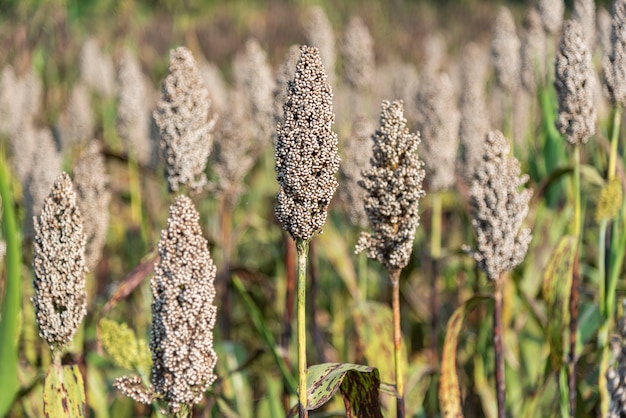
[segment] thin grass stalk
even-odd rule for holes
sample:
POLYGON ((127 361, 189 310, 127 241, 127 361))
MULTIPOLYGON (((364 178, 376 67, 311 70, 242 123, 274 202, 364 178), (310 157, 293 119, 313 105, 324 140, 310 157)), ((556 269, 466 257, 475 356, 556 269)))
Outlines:
POLYGON ((299 418, 308 418, 307 401, 307 371, 306 348, 306 279, 307 257, 309 249, 309 240, 303 240, 297 239, 296 244, 298 263, 297 273, 298 277, 297 300, 297 340, 298 362, 298 387, 299 409, 299 418))
POLYGON ((494 291, 494 300, 493 321, 494 325, 493 336, 495 368, 496 391, 498 418, 506 418, 506 394, 505 371, 505 367, 502 342, 502 292, 503 278, 502 276, 496 281, 494 291))
POLYGON ((396 409, 398 418, 402 418, 405 416, 404 393, 404 372, 402 358, 402 340, 400 318, 400 269, 395 269, 388 272, 392 285, 392 302, 393 324, 394 365, 397 396, 396 409))
POLYGON ((2 314, 0 321, 0 369, 0 387, 3 388, 0 397, 0 416, 4 416, 8 412, 19 389, 17 373, 18 361, 18 348, 20 328, 19 322, 21 298, 21 246, 18 227, 14 210, 13 194, 10 189, 10 175, 5 155, 4 147, 0 144, 0 195, 2 202, 2 226, 6 243, 5 267, 4 299, 2 303, 2 314))

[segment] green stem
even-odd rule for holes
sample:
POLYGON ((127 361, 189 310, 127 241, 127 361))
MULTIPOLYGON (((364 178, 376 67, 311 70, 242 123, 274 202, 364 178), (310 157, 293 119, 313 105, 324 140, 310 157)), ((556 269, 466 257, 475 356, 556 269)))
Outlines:
POLYGON ((10 407, 19 388, 17 373, 18 367, 18 347, 20 330, 21 278, 21 243, 14 208, 13 194, 10 188, 10 175, 5 156, 4 148, 0 143, 0 195, 2 203, 2 220, 1 225, 6 243, 5 266, 4 298, 1 302, 0 332, 0 385, 3 389, 0 394, 0 416, 7 414, 10 407))
POLYGON ((574 175, 573 179, 574 207, 575 212, 574 215, 573 231, 572 232, 576 237, 580 237, 581 233, 581 207, 580 184, 580 144, 576 144, 574 147, 573 157, 574 175))
POLYGON ((609 159, 609 163, 608 167, 607 176, 608 182, 614 179, 616 172, 616 165, 618 150, 618 142, 621 120, 621 106, 616 104, 613 114, 613 122, 611 138, 611 145, 609 159))
POLYGON ((304 418, 308 417, 307 402, 307 373, 306 350, 306 276, 307 258, 309 247, 309 240, 296 240, 296 244, 298 263, 297 312, 297 340, 298 362, 298 386, 299 408, 299 417, 304 418))
POLYGON ((404 374, 402 357, 401 352, 402 340, 400 318, 400 296, 399 296, 400 269, 396 269, 389 272, 390 279, 392 283, 392 301, 393 323, 394 364, 395 368, 395 373, 397 397, 397 418, 403 418, 405 414, 404 397, 404 374))

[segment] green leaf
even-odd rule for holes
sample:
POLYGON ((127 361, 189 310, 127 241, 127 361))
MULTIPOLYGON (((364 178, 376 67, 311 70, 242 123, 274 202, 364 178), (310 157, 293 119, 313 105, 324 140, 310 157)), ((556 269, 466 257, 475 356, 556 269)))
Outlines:
POLYGON ((330 400, 339 389, 346 405, 346 413, 348 417, 377 418, 382 418, 379 396, 380 379, 377 368, 367 366, 345 363, 324 363, 309 367, 307 374, 307 396, 308 410, 317 409, 330 400))
POLYGON ((63 366, 54 364, 51 365, 45 378, 43 399, 44 405, 44 413, 50 417, 86 417, 86 403, 83 378, 77 365, 63 366))
POLYGON ((447 323, 441 363, 439 391, 439 402, 443 417, 462 417, 461 398, 459 382, 457 372, 456 351, 458 343, 458 339, 465 318, 474 308, 480 302, 490 298, 487 296, 475 296, 468 300, 461 306, 457 308, 447 323))
POLYGON ((4 152, 4 148, 0 145, 0 198, 2 205, 2 216, 1 225, 6 243, 4 295, 4 299, 0 301, 0 389, 0 416, 5 416, 8 412, 19 389, 17 376, 18 360, 18 344, 21 320, 20 313, 22 280, 21 279, 21 244, 14 208, 13 194, 10 188, 10 176, 4 152))
POLYGON ((549 319, 547 327, 547 332, 551 350, 551 359, 554 370, 558 370, 562 364, 566 348, 570 317, 569 306, 572 278, 578 243, 577 237, 569 235, 561 238, 550 259, 543 275, 543 293, 547 306, 547 315, 549 319))

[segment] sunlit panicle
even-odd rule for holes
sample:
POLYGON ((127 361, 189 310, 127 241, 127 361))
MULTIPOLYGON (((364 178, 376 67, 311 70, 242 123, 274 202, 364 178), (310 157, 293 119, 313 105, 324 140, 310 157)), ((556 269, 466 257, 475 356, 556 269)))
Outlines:
POLYGON ((613 6, 611 40, 611 46, 603 61, 603 67, 606 86, 606 91, 612 103, 618 103, 626 107, 626 0, 616 0, 613 6))
POLYGON ((342 148, 342 163, 340 167, 339 197, 343 202, 347 210, 349 218, 352 224, 363 228, 367 227, 368 218, 363 203, 365 193, 358 183, 362 177, 361 173, 368 167, 372 152, 369 141, 375 130, 375 126, 364 117, 360 117, 355 120, 352 127, 350 136, 343 141, 342 148))
POLYGON ((596 6, 594 0, 575 0, 573 9, 572 18, 580 24, 586 44, 588 52, 593 56, 593 53, 595 49, 597 32, 596 31, 596 6))
POLYGON ((545 65, 546 47, 546 38, 539 13, 532 7, 526 17, 522 38, 521 49, 521 78, 522 86, 530 95, 535 95, 538 82, 544 82, 546 73, 545 65))
POLYGON ((308 45, 318 49, 327 78, 328 82, 332 85, 334 78, 336 54, 335 35, 331 24, 325 12, 321 7, 316 5, 311 7, 308 13, 306 27, 306 37, 308 45))
POLYGON ((33 226, 32 221, 33 217, 40 212, 45 199, 49 192, 55 180, 61 171, 62 161, 62 156, 58 150, 51 131, 48 129, 42 129, 25 135, 32 135, 34 147, 23 184, 24 196, 24 203, 26 208, 25 231, 26 235, 30 236, 33 232, 33 226))
POLYGON ((109 224, 109 203, 111 199, 111 193, 109 187, 109 180, 104 157, 101 152, 101 145, 93 140, 90 145, 81 155, 74 169, 74 181, 78 203, 84 222, 84 232, 86 236, 85 258, 88 269, 94 271, 100 259, 105 242, 109 224))
POLYGON ((68 149, 75 145, 85 143, 92 139, 95 127, 95 125, 91 103, 91 99, 88 87, 84 84, 79 82, 72 89, 67 105, 60 117, 59 122, 60 140, 64 150, 68 149))
POLYGON ((104 97, 108 98, 113 96, 115 92, 115 72, 112 59, 101 49, 97 39, 90 38, 85 41, 80 52, 79 64, 80 66, 80 78, 83 83, 91 88, 104 97))
POLYGON ((561 28, 565 6, 563 0, 538 0, 537 7, 543 22, 544 28, 548 34, 553 35, 557 33, 561 28))
POLYGON ((168 403, 170 413, 175 413, 184 405, 193 405, 201 400, 205 392, 216 379, 214 372, 217 356, 213 348, 213 330, 216 320, 217 308, 214 304, 216 267, 213 262, 199 223, 199 215, 190 199, 184 195, 177 198, 175 204, 171 206, 167 226, 162 232, 158 247, 160 259, 155 268, 155 276, 150 280, 153 296, 152 311, 153 319, 150 344, 153 360, 151 381, 155 391, 168 403))
POLYGON ((217 118, 212 112, 209 93, 199 75, 192 53, 186 47, 180 47, 170 51, 169 75, 163 80, 161 88, 161 97, 153 116, 159 128, 161 137, 161 150, 166 164, 165 171, 169 191, 178 191, 181 186, 186 185, 192 193, 202 190, 207 184, 205 169, 213 142, 213 129, 217 118))
POLYGON ((86 239, 83 229, 83 222, 73 189, 71 180, 65 172, 58 176, 45 201, 40 215, 35 218, 35 235, 33 243, 33 260, 34 276, 33 283, 35 294, 32 299, 39 328, 39 334, 50 346, 54 350, 59 350, 71 341, 86 313, 86 291, 85 278, 87 270, 84 255, 86 239))
POLYGON ((492 61, 495 71, 497 83, 505 92, 510 93, 514 91, 518 88, 520 81, 520 41, 517 35, 514 20, 510 10, 504 6, 500 6, 492 32, 491 51, 492 61))
POLYGON ((474 171, 482 158, 482 150, 485 136, 489 130, 489 123, 485 101, 485 95, 484 91, 487 72, 487 53, 476 44, 471 43, 461 53, 461 79, 460 114, 459 135, 463 167, 462 168, 463 175, 468 183, 471 183, 474 171))
POLYGON ((498 131, 492 131, 487 135, 483 150, 483 158, 475 173, 470 192, 470 199, 472 223, 477 235, 477 248, 468 251, 490 280, 498 280, 503 273, 512 270, 524 260, 531 238, 530 229, 521 226, 528 213, 531 191, 527 189, 519 189, 528 181, 528 176, 521 174, 520 163, 513 157, 509 155, 509 141, 498 131))
POLYGON ((422 188, 424 177, 423 163, 419 159, 416 151, 420 141, 419 135, 410 133, 406 125, 406 120, 403 115, 403 106, 401 101, 383 101, 381 105, 380 125, 372 137, 373 143, 371 167, 362 171, 363 178, 359 183, 366 191, 364 203, 372 233, 362 232, 356 247, 356 252, 367 251, 368 257, 377 260, 389 271, 403 269, 410 260, 416 228, 419 224, 419 201, 425 194, 422 188))
POLYGON ((593 68, 580 25, 574 20, 569 20, 564 23, 564 28, 555 63, 555 85, 558 95, 559 108, 556 126, 570 144, 585 143, 595 132, 596 111, 594 106, 593 87, 593 68))
POLYGON ((150 136, 150 108, 151 104, 147 99, 150 94, 148 84, 142 72, 140 62, 131 51, 127 49, 123 51, 118 73, 118 85, 117 128, 119 135, 124 142, 130 158, 144 165, 155 165, 158 156, 157 147, 150 136))
POLYGON ((293 81, 289 82, 288 98, 284 106, 283 121, 278 124, 275 154, 277 180, 280 186, 275 209, 276 217, 294 240, 308 241, 316 231, 320 231, 326 220, 328 207, 337 187, 336 174, 339 168, 338 144, 337 135, 331 130, 335 119, 332 107, 332 89, 329 83, 317 48, 302 46, 293 81))
POLYGON ((360 92, 366 91, 370 91, 372 87, 375 66, 374 59, 374 42, 369 30, 360 17, 352 17, 345 30, 342 47, 343 65, 343 76, 346 83, 353 89, 360 92))
POLYGON ((460 115, 455 102, 451 81, 446 73, 433 74, 425 73, 421 79, 416 102, 417 112, 416 128, 420 133, 422 144, 420 155, 425 164, 427 188, 429 192, 444 190, 454 185, 455 179, 455 165, 459 139, 459 129, 460 115))
POLYGON ((249 126, 249 134, 255 147, 254 151, 257 155, 263 152, 270 143, 274 127, 274 115, 273 101, 274 81, 272 71, 267 61, 266 53, 255 39, 249 39, 246 43, 244 52, 238 55, 235 59, 233 70, 235 78, 235 85, 244 100, 238 105, 244 107, 246 114, 246 119, 249 126))

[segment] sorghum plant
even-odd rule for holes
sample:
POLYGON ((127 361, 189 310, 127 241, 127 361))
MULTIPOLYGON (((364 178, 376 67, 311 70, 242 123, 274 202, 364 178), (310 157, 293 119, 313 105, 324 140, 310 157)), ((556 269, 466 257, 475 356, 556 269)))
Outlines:
MULTIPOLYGON (((580 143, 585 144, 595 132, 596 111, 594 106, 593 93, 594 74, 590 54, 587 49, 587 44, 579 23, 574 20, 569 20, 564 23, 563 32, 555 62, 555 86, 558 96, 559 107, 556 123, 556 127, 574 148, 572 155, 574 171, 573 175, 574 219, 572 226, 572 235, 580 237, 582 225, 580 195, 580 143)), ((572 290, 570 294, 570 344, 569 367, 569 404, 570 414, 574 414, 576 401, 575 366, 576 361, 575 354, 577 322, 578 318, 578 298, 579 276, 578 270, 575 266, 572 278, 572 290)), ((577 261, 573 264, 577 266, 577 261)))
POLYGON ((392 285, 393 337, 395 372, 397 396, 397 417, 404 417, 404 371, 402 367, 401 352, 400 304, 399 295, 401 270, 409 263, 416 229, 419 224, 419 201, 424 195, 422 184, 425 175, 422 162, 416 153, 420 140, 419 135, 410 133, 403 115, 403 105, 401 101, 383 101, 381 105, 380 125, 372 137, 373 143, 373 156, 370 161, 372 167, 362 171, 363 179, 358 183, 367 191, 364 202, 372 233, 362 233, 356 248, 357 253, 366 250, 369 258, 375 259, 383 265, 388 272, 392 285))
POLYGON ((293 80, 288 83, 288 97, 284 107, 284 120, 278 123, 275 153, 277 180, 280 186, 275 211, 278 220, 295 241, 298 255, 297 317, 299 414, 301 418, 309 415, 307 411, 305 306, 306 268, 309 243, 314 233, 320 231, 326 220, 328 207, 337 187, 335 176, 339 168, 338 143, 337 136, 332 130, 334 115, 332 107, 332 90, 329 83, 317 48, 302 45, 300 58, 297 64, 293 80))
POLYGON ((213 303, 215 296, 214 282, 216 270, 199 224, 199 215, 190 198, 181 194, 170 208, 167 228, 162 231, 158 247, 160 257, 150 284, 154 299, 152 305, 153 321, 151 331, 150 349, 152 353, 151 385, 147 389, 138 376, 116 378, 114 385, 126 395, 142 403, 149 403, 159 398, 167 404, 167 413, 179 417, 189 417, 192 406, 200 401, 216 377, 213 372, 217 361, 217 356, 213 348, 213 328, 215 324, 217 308, 213 303))
POLYGON ((530 229, 522 227, 522 223, 526 217, 531 193, 529 189, 519 190, 528 180, 528 175, 521 175, 520 163, 513 157, 509 156, 509 142, 500 131, 493 131, 487 134, 483 150, 483 158, 475 172, 470 191, 470 199, 472 223, 477 235, 477 247, 469 252, 476 262, 494 284, 494 340, 497 403, 499 418, 505 417, 505 396, 504 361, 502 349, 502 287, 505 273, 512 270, 524 260, 531 238, 530 229))

